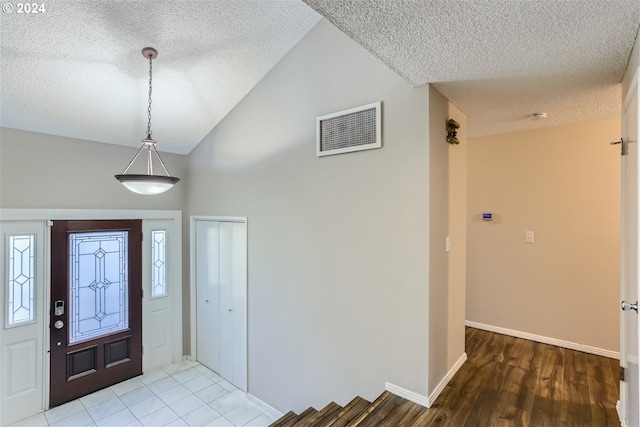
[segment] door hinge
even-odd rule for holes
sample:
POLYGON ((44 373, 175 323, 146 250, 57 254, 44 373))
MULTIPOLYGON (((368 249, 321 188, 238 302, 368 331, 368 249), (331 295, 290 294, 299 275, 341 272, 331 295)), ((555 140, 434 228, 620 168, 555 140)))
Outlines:
POLYGON ((141 241, 144 241, 144 234, 145 233, 141 232, 141 241))
POLYGON ((52 220, 47 220, 46 222, 46 226, 51 227, 53 227, 54 223, 52 220))
POLYGON ((624 156, 628 154, 628 141, 626 141, 622 138, 621 137, 619 141, 616 141, 610 142, 610 145, 616 145, 620 144, 621 146, 621 155, 624 156))
POLYGON ((620 381, 625 381, 625 368, 622 366, 619 367, 620 381))

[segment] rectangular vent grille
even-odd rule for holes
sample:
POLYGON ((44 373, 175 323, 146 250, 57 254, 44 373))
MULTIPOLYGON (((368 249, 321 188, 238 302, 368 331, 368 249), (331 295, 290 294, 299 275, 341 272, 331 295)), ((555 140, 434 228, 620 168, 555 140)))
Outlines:
POLYGON ((381 103, 377 102, 359 107, 317 117, 317 155, 322 156, 377 148, 381 148, 381 103))

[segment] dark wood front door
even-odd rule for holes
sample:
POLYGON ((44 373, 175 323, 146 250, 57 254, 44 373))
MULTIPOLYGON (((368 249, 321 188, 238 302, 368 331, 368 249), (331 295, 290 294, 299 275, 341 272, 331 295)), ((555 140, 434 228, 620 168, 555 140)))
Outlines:
POLYGON ((103 220, 97 221, 55 221, 52 228, 51 247, 50 408, 141 374, 142 370, 142 275, 141 267, 142 249, 142 220, 103 220))

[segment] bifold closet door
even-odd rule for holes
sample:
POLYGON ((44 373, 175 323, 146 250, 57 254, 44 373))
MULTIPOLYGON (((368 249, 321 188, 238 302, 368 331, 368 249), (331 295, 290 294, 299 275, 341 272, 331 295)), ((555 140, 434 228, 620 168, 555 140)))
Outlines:
POLYGON ((246 390, 247 348, 246 300, 247 274, 246 222, 196 220, 196 276, 197 360, 204 364, 241 389, 246 390))

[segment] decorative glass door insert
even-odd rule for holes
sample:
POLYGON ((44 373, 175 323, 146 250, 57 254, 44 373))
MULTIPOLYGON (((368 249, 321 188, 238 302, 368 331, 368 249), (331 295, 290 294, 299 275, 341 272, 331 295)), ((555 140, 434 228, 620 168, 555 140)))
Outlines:
POLYGON ((69 345, 129 329, 128 299, 128 232, 124 231, 93 232, 69 233, 70 264, 69 285, 70 324, 69 331, 69 345))
POLYGON ((167 296, 166 281, 166 230, 152 230, 152 274, 151 297, 153 298, 167 296))

